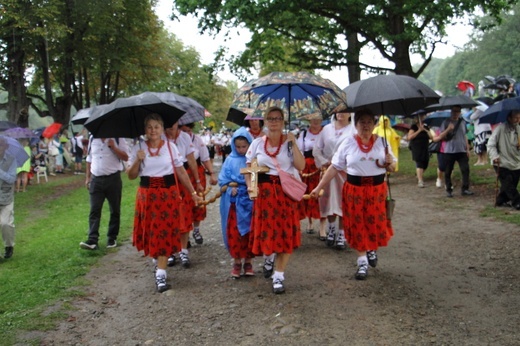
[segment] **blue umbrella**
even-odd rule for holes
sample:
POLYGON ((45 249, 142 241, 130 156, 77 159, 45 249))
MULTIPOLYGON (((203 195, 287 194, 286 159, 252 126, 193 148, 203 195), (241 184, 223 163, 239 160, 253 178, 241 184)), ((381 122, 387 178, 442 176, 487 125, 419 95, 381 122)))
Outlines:
POLYGON ((507 117, 512 110, 520 110, 520 97, 515 97, 513 98, 507 98, 494 104, 487 109, 479 120, 481 124, 482 123, 486 123, 495 124, 505 122, 507 119, 507 117))
POLYGON ((0 121, 0 132, 12 128, 18 127, 18 125, 16 123, 8 121, 0 121))

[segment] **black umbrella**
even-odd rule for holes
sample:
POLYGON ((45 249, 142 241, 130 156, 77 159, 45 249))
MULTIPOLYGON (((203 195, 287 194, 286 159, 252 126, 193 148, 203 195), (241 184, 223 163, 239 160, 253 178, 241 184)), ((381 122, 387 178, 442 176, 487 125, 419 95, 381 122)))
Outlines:
POLYGON ((400 75, 380 75, 353 83, 344 89, 347 99, 347 105, 355 110, 363 108, 369 108, 374 114, 395 115, 403 115, 407 116, 418 110, 435 103, 439 101, 439 95, 428 86, 416 79, 408 76, 400 75))
POLYGON ((92 134, 95 138, 108 138, 112 137, 131 138, 135 138, 145 133, 144 124, 144 120, 150 113, 157 113, 163 118, 165 129, 174 125, 186 112, 181 105, 185 98, 170 92, 154 93, 156 92, 146 92, 144 93, 126 98, 122 98, 102 107, 96 106, 88 120, 84 125, 92 134))
POLYGON ((238 125, 241 126, 244 124, 244 120, 247 115, 248 114, 244 112, 235 108, 230 108, 227 115, 226 120, 238 125))
POLYGON ((462 108, 471 108, 479 105, 478 102, 464 95, 458 95, 454 96, 442 96, 437 104, 433 104, 425 108, 428 111, 445 110, 449 110, 453 107, 458 106, 462 108))

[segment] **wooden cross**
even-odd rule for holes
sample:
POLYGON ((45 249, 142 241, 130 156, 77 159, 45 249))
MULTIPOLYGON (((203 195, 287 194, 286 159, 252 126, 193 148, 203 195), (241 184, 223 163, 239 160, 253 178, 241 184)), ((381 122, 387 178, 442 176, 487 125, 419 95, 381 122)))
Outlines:
POLYGON ((258 178, 257 174, 269 172, 269 168, 265 166, 258 166, 258 164, 257 159, 253 159, 250 167, 246 167, 241 169, 240 172, 242 174, 250 174, 251 176, 251 182, 250 186, 252 190, 253 191, 249 191, 249 197, 252 198, 256 198, 258 195, 258 178))

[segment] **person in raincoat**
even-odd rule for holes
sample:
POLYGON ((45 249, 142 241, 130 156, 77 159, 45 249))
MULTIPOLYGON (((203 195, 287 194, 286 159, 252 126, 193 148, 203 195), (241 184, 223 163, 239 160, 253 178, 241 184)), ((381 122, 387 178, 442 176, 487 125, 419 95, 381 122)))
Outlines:
POLYGON ((230 142, 231 148, 231 152, 222 166, 219 176, 218 182, 221 189, 227 187, 221 196, 220 207, 222 234, 225 245, 234 261, 233 267, 231 273, 232 278, 240 278, 242 270, 245 276, 254 276, 254 271, 252 261, 253 255, 249 246, 249 239, 253 202, 249 197, 245 180, 245 176, 240 173, 241 168, 247 167, 245 155, 253 139, 250 133, 245 127, 240 127, 234 134, 230 142))
POLYGON ((401 137, 397 133, 391 126, 390 119, 386 116, 383 115, 379 117, 379 121, 377 126, 374 130, 373 133, 384 139, 386 139, 397 161, 396 164, 395 172, 399 171, 398 170, 398 164, 399 160, 398 160, 400 141, 401 137))

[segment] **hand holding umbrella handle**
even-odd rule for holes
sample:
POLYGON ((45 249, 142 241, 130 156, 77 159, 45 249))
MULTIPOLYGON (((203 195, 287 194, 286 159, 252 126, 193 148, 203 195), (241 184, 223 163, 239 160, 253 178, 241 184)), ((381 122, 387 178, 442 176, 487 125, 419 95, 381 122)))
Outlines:
POLYGON ((386 158, 388 155, 389 153, 388 146, 389 145, 385 146, 385 162, 381 164, 380 162, 379 164, 379 159, 376 159, 376 165, 380 168, 386 168, 392 164, 389 162, 387 162, 386 158))

